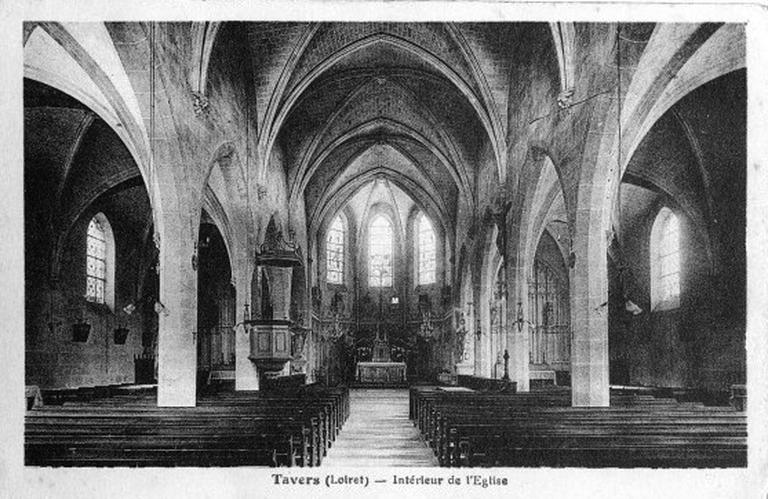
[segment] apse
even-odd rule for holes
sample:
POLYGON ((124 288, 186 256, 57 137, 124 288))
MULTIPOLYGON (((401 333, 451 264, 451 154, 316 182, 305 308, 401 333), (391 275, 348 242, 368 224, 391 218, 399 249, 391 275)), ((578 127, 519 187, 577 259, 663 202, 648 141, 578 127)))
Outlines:
POLYGON ((412 377, 435 375, 450 366, 451 358, 450 348, 440 348, 438 339, 449 335, 446 313, 450 316, 446 292, 450 287, 446 272, 446 244, 441 222, 394 179, 380 174, 363 184, 336 206, 336 211, 329 211, 317 233, 317 271, 314 276, 315 295, 323 298, 313 302, 313 312, 325 320, 348 323, 345 340, 350 345, 348 354, 369 361, 376 341, 386 337, 387 350, 383 355, 387 362, 397 358, 407 366, 407 375, 412 377))

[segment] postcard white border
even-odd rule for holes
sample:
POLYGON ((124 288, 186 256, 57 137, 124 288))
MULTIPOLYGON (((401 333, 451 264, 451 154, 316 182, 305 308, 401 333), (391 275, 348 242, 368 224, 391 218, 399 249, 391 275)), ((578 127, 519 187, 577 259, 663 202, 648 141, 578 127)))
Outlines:
POLYGON ((768 310, 766 295, 768 272, 768 136, 766 98, 768 87, 768 10, 763 6, 733 2, 665 3, 589 2, 291 2, 271 2, 176 0, 50 0, 44 1, 0 0, 0 117, 0 173, 0 317, 4 317, 0 333, 0 359, 2 382, 0 410, 0 494, 12 497, 234 497, 396 497, 413 496, 466 497, 470 496, 571 498, 620 497, 625 498, 698 497, 766 497, 768 486, 768 310), (24 306, 23 287, 23 192, 22 25, 23 20, 109 21, 166 20, 269 20, 516 21, 566 21, 745 22, 747 26, 748 123, 747 232, 748 313, 747 324, 749 467, 745 469, 711 470, 443 469, 371 468, 367 469, 266 469, 262 468, 212 469, 50 469, 23 467, 24 306), (277 471, 295 476, 310 475, 323 477, 329 473, 388 477, 395 473, 434 476, 494 475, 507 477, 510 484, 504 487, 475 488, 467 486, 400 486, 340 487, 274 486, 271 474, 277 471))

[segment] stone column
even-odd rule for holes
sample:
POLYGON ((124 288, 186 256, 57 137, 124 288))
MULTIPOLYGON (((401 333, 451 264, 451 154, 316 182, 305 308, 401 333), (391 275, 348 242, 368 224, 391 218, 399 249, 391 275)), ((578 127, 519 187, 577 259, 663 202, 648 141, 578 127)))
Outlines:
POLYGON ((475 318, 473 308, 473 302, 469 301, 461 305, 465 305, 464 312, 464 325, 466 334, 463 340, 463 353, 462 358, 457 358, 456 369, 458 375, 474 375, 475 341, 475 318))
MULTIPOLYGON (((510 258, 507 270, 508 295, 507 302, 507 346, 509 354, 509 373, 510 381, 517 383, 517 391, 529 392, 529 331, 527 322, 518 323, 518 303, 521 303, 523 314, 522 318, 530 320, 527 316, 527 282, 524 265, 521 264, 520 258, 510 258)), ((516 248, 510 248, 511 252, 516 248)))
POLYGON ((482 331, 484 327, 483 325, 481 308, 479 305, 479 292, 475 292, 477 297, 474 302, 475 304, 472 324, 470 333, 472 336, 474 356, 473 363, 474 361, 474 376, 483 376, 482 363, 483 352, 482 343, 482 339, 477 336, 478 331, 482 331))
POLYGON ((197 347, 197 273, 193 265, 193 255, 196 259, 194 244, 197 235, 184 229, 191 226, 188 220, 174 217, 163 222, 164 231, 160 235, 160 274, 159 303, 156 307, 159 325, 158 342, 158 407, 187 407, 196 405, 197 347))
POLYGON ((248 358, 250 353, 250 339, 247 329, 242 322, 249 317, 245 317, 245 304, 249 306, 249 315, 254 312, 250 310, 251 302, 251 281, 253 268, 242 261, 237 267, 242 270, 237 272, 236 282, 236 321, 238 325, 235 329, 235 391, 259 390, 259 377, 256 365, 248 358))
POLYGON ((575 236, 573 246, 576 257, 575 266, 571 273, 571 323, 573 334, 571 353, 572 403, 573 407, 607 407, 609 402, 608 308, 607 255, 606 236, 593 221, 593 227, 588 231, 590 218, 594 221, 600 219, 599 213, 578 212, 575 236))

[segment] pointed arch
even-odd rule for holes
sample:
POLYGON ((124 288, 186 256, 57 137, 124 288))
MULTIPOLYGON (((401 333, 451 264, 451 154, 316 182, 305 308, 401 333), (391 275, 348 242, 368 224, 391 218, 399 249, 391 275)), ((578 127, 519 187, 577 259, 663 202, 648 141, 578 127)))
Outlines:
POLYGON ((259 141, 260 158, 268 158, 281 128, 297 101, 310 85, 335 64, 356 52, 377 43, 385 43, 415 55, 433 67, 451 82, 467 100, 475 111, 493 147, 498 175, 503 178, 504 152, 500 141, 501 131, 496 130, 489 112, 484 108, 482 97, 477 96, 469 84, 452 68, 438 57, 411 41, 386 33, 376 33, 355 41, 327 58, 315 67, 294 86, 287 95, 271 100, 267 116, 275 116, 264 129, 266 133, 260 134, 259 141))
POLYGON ((414 113, 422 125, 429 130, 434 129, 435 133, 428 136, 418 130, 418 125, 412 126, 399 119, 385 116, 377 116, 349 127, 350 123, 344 121, 343 125, 348 128, 337 134, 337 138, 329 143, 324 143, 333 127, 338 125, 343 114, 354 104, 359 106, 362 102, 355 102, 369 87, 378 88, 381 78, 371 78, 361 84, 346 97, 343 104, 329 117, 325 126, 317 133, 304 151, 294 178, 291 183, 291 199, 303 191, 317 169, 334 150, 347 142, 364 134, 374 133, 378 136, 382 136, 382 131, 377 129, 384 127, 388 133, 404 135, 430 150, 450 173, 459 191, 471 199, 471 173, 463 166, 467 161, 456 146, 454 140, 441 122, 429 110, 426 106, 421 106, 412 91, 392 80, 386 80, 386 85, 391 86, 392 93, 396 93, 401 101, 410 103, 414 113))
POLYGON ((221 235, 225 245, 231 265, 234 267, 236 261, 234 252, 235 246, 235 242, 233 230, 229 218, 216 193, 207 185, 204 194, 202 208, 212 220, 217 229, 221 235))
MULTIPOLYGON (((414 160, 403 152, 403 157, 412 164, 419 173, 418 177, 412 178, 401 170, 382 165, 370 168, 352 177, 340 175, 335 182, 326 185, 322 191, 309 216, 309 222, 311 226, 323 219, 329 211, 335 211, 339 205, 339 200, 347 200, 373 179, 383 177, 392 182, 405 192, 423 209, 435 220, 440 221, 443 225, 443 231, 450 232, 444 222, 450 218, 450 212, 435 183, 429 176, 423 174, 414 160)), ((377 143, 371 142, 369 147, 364 147, 348 160, 347 165, 352 165, 377 143)), ((402 153, 401 148, 392 146, 395 151, 402 153)))
POLYGON ((481 256, 478 270, 479 280, 479 302, 475 307, 476 315, 479 320, 481 335, 475 353, 476 375, 490 377, 492 373, 493 354, 492 350, 491 333, 492 312, 491 312, 495 281, 499 270, 502 266, 502 256, 496 243, 498 236, 498 226, 490 220, 486 220, 484 237, 481 247, 481 256))
POLYGON ((544 228, 538 240, 533 260, 525 277, 528 282, 527 296, 528 318, 530 322, 527 328, 529 337, 528 341, 530 362, 545 369, 553 369, 557 371, 570 371, 570 306, 569 277, 566 264, 558 244, 548 228, 544 228))
POLYGON ((404 136, 423 147, 432 153, 448 171, 462 196, 473 206, 475 201, 471 183, 466 171, 458 167, 458 157, 445 155, 441 148, 415 129, 397 121, 387 118, 379 117, 360 124, 341 135, 325 147, 301 168, 290 188, 289 199, 295 199, 303 192, 313 175, 334 150, 350 141, 369 135, 377 135, 382 138, 382 127, 393 136, 400 135, 404 136))
POLYGON ((151 188, 148 172, 149 156, 148 136, 145 131, 136 124, 133 116, 103 70, 64 28, 57 24, 45 23, 39 25, 30 35, 29 42, 25 45, 24 64, 24 77, 52 87, 80 101, 100 117, 118 135, 129 151, 140 171, 148 192, 151 188))

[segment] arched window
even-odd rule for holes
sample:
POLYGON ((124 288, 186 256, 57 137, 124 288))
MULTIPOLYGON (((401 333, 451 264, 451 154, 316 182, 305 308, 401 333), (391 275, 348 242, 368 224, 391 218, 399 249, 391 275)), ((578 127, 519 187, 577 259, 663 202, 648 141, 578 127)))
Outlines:
POLYGON ((113 283, 114 269, 114 242, 111 228, 106 218, 102 213, 98 213, 90 221, 87 232, 86 257, 86 291, 85 296, 88 301, 114 307, 114 287, 113 283))
POLYGON ((393 262, 393 231, 391 222, 384 215, 378 215, 372 221, 369 228, 369 243, 368 247, 369 269, 369 285, 373 287, 388 287, 392 286, 393 262))
POLYGON ((416 227, 417 261, 418 285, 434 284, 436 280, 436 237, 432 225, 426 216, 423 212, 418 216, 416 227))
POLYGON ((669 310, 679 307, 680 287, 680 237, 679 222, 677 217, 669 208, 663 208, 656 217, 651 233, 651 288, 652 310, 669 310))
POLYGON ((344 267, 346 231, 344 223, 340 215, 336 216, 327 232, 326 249, 327 282, 334 284, 342 284, 344 277, 344 267))

